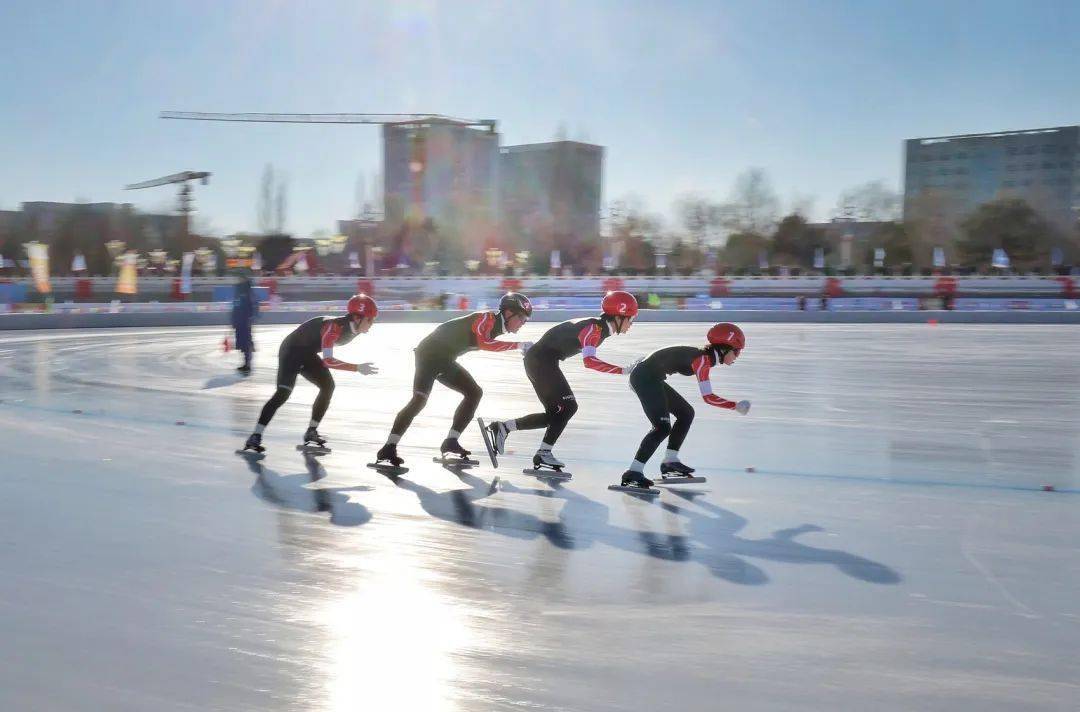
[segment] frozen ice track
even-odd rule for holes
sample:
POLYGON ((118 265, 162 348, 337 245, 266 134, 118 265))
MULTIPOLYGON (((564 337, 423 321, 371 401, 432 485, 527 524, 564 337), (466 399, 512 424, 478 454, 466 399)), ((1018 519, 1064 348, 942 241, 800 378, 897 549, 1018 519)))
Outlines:
MULTIPOLYGON (((396 484, 365 467, 409 391, 412 347, 428 325, 383 325, 343 353, 379 363, 376 378, 336 374, 339 389, 323 428, 336 451, 309 459, 294 451, 315 391, 302 381, 267 433, 268 458, 258 466, 233 456, 272 389, 274 357, 284 327, 260 330, 256 377, 239 383, 219 350, 221 328, 0 334, 0 449, 4 455, 0 509, 0 709, 515 709, 564 710, 815 709, 1070 709, 1078 694, 1075 642, 1080 636, 1078 482, 1080 328, 750 325, 746 358, 715 375, 717 393, 750 398, 755 407, 745 419, 701 406, 683 456, 710 478, 694 495, 666 492, 652 503, 605 490, 624 468, 647 425, 623 379, 565 367, 582 407, 557 450, 575 473, 574 481, 554 488, 519 473, 540 434, 515 433, 498 474, 485 464, 460 477, 430 462, 457 397, 439 387, 401 446, 412 470, 396 484)), ((486 391, 480 414, 500 418, 532 411, 537 404, 513 354, 473 355, 464 360, 486 391)), ((697 342, 701 325, 640 324, 602 349, 617 364, 660 345, 697 342)), ((673 383, 690 398, 697 390, 684 378, 673 383)), ((480 435, 470 431, 465 444, 481 451, 480 435)))

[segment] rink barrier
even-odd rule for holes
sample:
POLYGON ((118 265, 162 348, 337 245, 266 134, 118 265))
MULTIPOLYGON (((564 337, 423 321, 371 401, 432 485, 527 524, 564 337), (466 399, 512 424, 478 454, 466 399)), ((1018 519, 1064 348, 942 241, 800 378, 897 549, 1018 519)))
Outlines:
MULTIPOLYGON (((753 323, 912 324, 1080 324, 1080 310, 1057 311, 787 311, 709 309, 705 310, 642 310, 637 317, 638 322, 714 322, 725 321, 753 323)), ((226 326, 231 323, 228 310, 191 312, 51 313, 26 313, 0 314, 0 331, 13 330, 202 326, 226 326)), ((449 310, 384 311, 378 317, 380 323, 439 323, 468 312, 449 310)), ((256 325, 295 324, 316 316, 339 314, 329 309, 262 312, 256 325)), ((571 310, 550 309, 535 312, 532 321, 540 323, 554 323, 573 318, 596 316, 597 310, 571 310)))

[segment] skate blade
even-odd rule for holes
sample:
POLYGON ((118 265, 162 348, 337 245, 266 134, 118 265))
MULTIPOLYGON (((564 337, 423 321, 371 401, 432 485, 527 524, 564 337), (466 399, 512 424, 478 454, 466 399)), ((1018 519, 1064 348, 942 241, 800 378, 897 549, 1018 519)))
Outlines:
POLYGON ((265 458, 267 454, 249 450, 237 449, 239 450, 235 450, 236 454, 244 457, 251 460, 261 460, 265 458))
POLYGON ((490 434, 488 433, 483 419, 478 417, 477 422, 486 448, 493 467, 498 469, 498 464, 497 455, 495 451, 494 446, 490 439, 490 434))
POLYGON ((301 444, 296 446, 296 450, 307 454, 320 455, 330 454, 331 449, 327 447, 312 445, 305 445, 301 444))
POLYGON ((529 475, 542 479, 566 481, 572 479, 573 475, 569 472, 544 469, 531 469, 527 468, 522 470, 523 473, 529 475))
POLYGON ((636 494, 650 496, 655 496, 661 494, 660 490, 649 488, 644 488, 635 486, 613 485, 609 485, 608 490, 620 491, 632 494, 636 494))
POLYGON ((456 457, 432 457, 433 462, 441 464, 445 466, 454 467, 470 467, 480 465, 479 461, 467 458, 463 458, 454 456, 456 457))
POLYGON ((386 476, 395 477, 407 473, 409 468, 402 466, 397 466, 381 463, 367 463, 367 467, 371 468, 386 476))
POLYGON ((694 484, 706 482, 706 478, 698 476, 678 476, 670 475, 668 476, 663 476, 658 480, 654 482, 655 486, 671 485, 694 484))

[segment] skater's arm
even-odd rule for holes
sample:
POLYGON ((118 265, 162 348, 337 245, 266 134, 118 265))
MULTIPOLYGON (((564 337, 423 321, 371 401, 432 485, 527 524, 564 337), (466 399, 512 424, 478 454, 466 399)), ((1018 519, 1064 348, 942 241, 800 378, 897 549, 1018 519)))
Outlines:
POLYGON ((596 357, 597 348, 601 340, 600 328, 594 324, 591 324, 579 332, 579 341, 582 346, 582 354, 584 365, 588 368, 605 373, 622 374, 624 370, 623 368, 606 362, 596 357))
POLYGON ((491 337, 491 332, 494 325, 494 316, 489 312, 485 312, 478 317, 474 322, 472 328, 474 334, 477 340, 477 345, 480 350, 498 352, 520 348, 520 342, 500 341, 496 340, 491 337))
POLYGON ((737 402, 727 400, 712 393, 712 382, 709 380, 710 362, 707 356, 701 355, 694 359, 692 363, 693 370, 698 381, 699 389, 704 401, 708 404, 717 407, 727 409, 736 409, 737 402))
POLYGON ((350 371, 358 371, 358 365, 339 360, 333 356, 333 350, 341 332, 341 326, 334 322, 329 322, 323 327, 321 343, 322 351, 322 358, 324 365, 331 369, 350 371))

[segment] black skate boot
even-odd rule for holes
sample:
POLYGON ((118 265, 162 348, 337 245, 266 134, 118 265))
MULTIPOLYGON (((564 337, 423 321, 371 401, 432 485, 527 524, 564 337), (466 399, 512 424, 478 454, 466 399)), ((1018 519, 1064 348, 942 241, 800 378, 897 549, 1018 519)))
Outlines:
POLYGON ((621 482, 621 486, 626 487, 635 487, 643 489, 650 489, 655 482, 645 477, 643 473, 632 470, 628 470, 622 475, 621 482))
POLYGON ((493 448, 497 454, 501 455, 505 454, 505 443, 510 431, 507 428, 502 422, 496 421, 489 424, 486 429, 490 439, 493 448))
POLYGON ((696 470, 677 460, 661 463, 660 470, 662 475, 690 476, 696 470))
POLYGON ((386 463, 393 467, 401 467, 405 461, 397 455, 396 444, 386 443, 378 452, 376 458, 376 465, 386 463))
POLYGON ((553 455, 550 450, 538 450, 533 458, 534 469, 538 470, 549 469, 558 472, 563 470, 565 464, 553 455))
POLYGON ((677 460, 662 463, 660 467, 661 475, 660 481, 656 484, 665 485, 696 484, 705 482, 706 478, 693 475, 694 469, 677 460))
POLYGON ((261 445, 261 434, 256 433, 252 433, 247 440, 243 448, 235 451, 237 454, 247 456, 252 459, 262 459, 264 456, 265 447, 261 445))
POLYGON ((469 459, 471 452, 463 448, 457 439, 447 437, 440 446, 440 456, 433 458, 434 461, 456 466, 467 465, 475 465, 480 464, 478 460, 469 459))
POLYGON ((257 453, 261 453, 265 451, 265 447, 261 445, 261 434, 252 433, 246 441, 243 449, 252 451, 257 453))
POLYGON ((523 470, 523 474, 528 474, 546 480, 568 480, 572 478, 572 474, 564 470, 565 464, 553 455, 551 451, 546 449, 542 449, 537 451, 532 460, 533 466, 531 469, 527 468, 523 470))
POLYGON ((315 427, 309 427, 305 432, 302 444, 297 445, 297 450, 310 454, 320 455, 327 454, 331 452, 330 448, 326 446, 326 442, 325 438, 321 437, 315 427))

